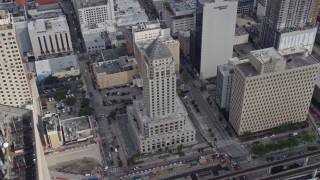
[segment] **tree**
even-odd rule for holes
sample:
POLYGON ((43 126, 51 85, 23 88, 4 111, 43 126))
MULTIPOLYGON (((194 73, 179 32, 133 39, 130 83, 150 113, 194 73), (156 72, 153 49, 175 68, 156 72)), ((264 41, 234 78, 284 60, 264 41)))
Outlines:
POLYGON ((81 103, 81 107, 89 107, 90 103, 90 99, 86 98, 82 99, 81 103))
POLYGON ((159 153, 163 152, 163 150, 164 149, 160 148, 158 150, 159 153))
POLYGON ((252 137, 252 132, 249 130, 244 132, 244 137, 247 139, 252 137))
POLYGON ((93 108, 86 106, 88 107, 85 107, 81 108, 79 112, 79 116, 91 116, 93 113, 93 108))
POLYGON ((183 148, 183 144, 181 144, 177 147, 178 151, 181 151, 183 148))
POLYGON ((117 111, 115 110, 113 110, 109 113, 108 118, 113 119, 115 119, 117 114, 117 111))
POLYGON ((45 85, 46 84, 52 84, 60 82, 59 81, 59 79, 57 77, 50 75, 44 80, 45 85))
POLYGON ((77 100, 73 97, 68 97, 66 100, 66 104, 69 105, 74 105, 76 101, 77 100))
POLYGON ((207 130, 210 132, 212 132, 212 129, 210 128, 207 130))
POLYGON ((65 97, 65 93, 63 91, 60 90, 56 91, 53 95, 54 99, 59 101, 64 99, 65 97))
POLYGON ((313 133, 307 133, 303 135, 303 140, 307 142, 311 142, 316 140, 316 135, 313 133))

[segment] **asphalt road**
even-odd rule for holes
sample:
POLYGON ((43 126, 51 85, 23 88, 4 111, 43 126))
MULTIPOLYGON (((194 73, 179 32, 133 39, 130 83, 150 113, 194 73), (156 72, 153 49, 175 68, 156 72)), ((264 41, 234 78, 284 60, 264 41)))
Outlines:
POLYGON ((69 28, 70 33, 73 47, 74 48, 74 52, 80 53, 84 52, 82 36, 80 26, 77 19, 76 14, 73 8, 72 9, 71 1, 67 0, 63 0, 61 3, 61 8, 62 6, 63 11, 66 16, 68 22, 69 28))
POLYGON ((207 125, 214 128, 219 132, 215 134, 219 141, 220 140, 227 140, 231 139, 228 134, 222 126, 218 116, 219 112, 219 111, 215 106, 213 107, 209 105, 207 101, 202 95, 202 93, 197 86, 194 81, 190 74, 188 72, 186 67, 185 69, 186 63, 185 65, 184 60, 185 59, 181 58, 181 66, 184 67, 184 70, 182 74, 182 78, 186 84, 191 88, 189 88, 189 92, 193 97, 193 98, 198 105, 201 112, 205 112, 207 116, 207 125))

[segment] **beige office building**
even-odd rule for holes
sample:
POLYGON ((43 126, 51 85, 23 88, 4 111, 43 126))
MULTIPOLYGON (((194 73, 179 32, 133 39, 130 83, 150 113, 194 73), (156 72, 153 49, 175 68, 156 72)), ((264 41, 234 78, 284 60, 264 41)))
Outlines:
POLYGON ((232 90, 229 120, 238 135, 242 135, 247 131, 256 132, 265 130, 276 127, 284 123, 291 122, 298 122, 305 121, 310 103, 319 67, 318 61, 313 57, 304 52, 296 52, 293 48, 289 54, 283 56, 273 48, 252 51, 249 57, 249 62, 236 65, 234 69, 235 71, 232 90))
POLYGON ((21 55, 20 49, 16 37, 16 33, 14 25, 12 22, 12 16, 8 12, 4 11, 0 11, 0 83, 0 104, 18 107, 23 107, 31 101, 31 96, 30 92, 23 62, 21 55))

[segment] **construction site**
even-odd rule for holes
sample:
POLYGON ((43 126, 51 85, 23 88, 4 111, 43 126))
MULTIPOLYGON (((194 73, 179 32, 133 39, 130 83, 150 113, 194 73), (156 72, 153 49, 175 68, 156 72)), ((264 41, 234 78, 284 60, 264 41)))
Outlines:
POLYGON ((35 155, 36 154, 35 145, 35 136, 33 127, 32 123, 33 119, 32 111, 26 109, 22 109, 3 105, 0 105, 0 167, 0 179, 20 180, 25 179, 37 179, 37 171, 35 155))

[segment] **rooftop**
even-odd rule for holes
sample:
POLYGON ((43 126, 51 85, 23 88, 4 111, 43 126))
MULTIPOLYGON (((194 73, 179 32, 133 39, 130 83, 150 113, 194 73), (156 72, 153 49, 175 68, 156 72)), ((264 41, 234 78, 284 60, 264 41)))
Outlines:
POLYGON ((167 1, 170 6, 170 7, 176 11, 180 11, 195 10, 197 1, 195 0, 169 0, 167 1))
POLYGON ((180 35, 186 38, 190 38, 190 31, 188 30, 183 30, 185 31, 180 30, 179 33, 180 35))
POLYGON ((159 37, 153 41, 146 49, 145 51, 148 57, 147 59, 153 61, 151 60, 156 60, 168 58, 172 57, 172 55, 170 51, 167 46, 163 43, 161 39, 159 37))
POLYGON ((37 179, 37 169, 34 157, 36 153, 35 144, 35 136, 33 126, 33 115, 32 111, 25 109, 18 108, 2 105, 0 105, 0 124, 1 128, 0 133, 0 168, 4 171, 1 171, 5 174, 0 173, 0 179, 16 179, 18 176, 20 180, 37 179))
POLYGON ((154 29, 163 29, 167 28, 167 27, 164 21, 154 20, 153 21, 149 21, 144 23, 137 23, 136 25, 132 26, 132 32, 137 32, 149 30, 154 29))
POLYGON ((167 11, 169 11, 166 13, 170 13, 171 16, 179 16, 192 15, 195 13, 196 7, 196 0, 168 0, 168 1, 164 3, 164 6, 167 11))
MULTIPOLYGON (((287 55, 282 57, 280 54, 281 58, 280 60, 286 61, 286 65, 284 70, 292 69, 300 67, 312 65, 320 63, 311 55, 306 56, 306 54, 304 53, 296 53, 294 54, 287 55)), ((248 63, 244 63, 238 64, 236 65, 243 74, 248 77, 253 76, 259 75, 260 74, 250 62, 246 62, 248 63)))
POLYGON ((50 10, 61 9, 60 5, 57 3, 50 3, 52 4, 47 4, 39 5, 35 8, 37 8, 37 11, 45 11, 50 10))
POLYGON ((140 6, 139 2, 136 0, 115 0, 115 15, 117 20, 117 24, 118 26, 122 26, 133 25, 137 23, 148 22, 148 17, 144 11, 140 6))
POLYGON ((229 58, 229 62, 227 64, 219 65, 218 66, 218 71, 220 71, 223 75, 224 76, 228 76, 232 74, 234 74, 234 67, 236 64, 248 62, 250 61, 248 59, 240 60, 236 57, 234 58, 229 58))
POLYGON ((132 57, 130 58, 127 56, 123 56, 116 60, 111 60, 103 62, 99 62, 94 65, 95 67, 95 73, 96 71, 97 75, 102 74, 114 74, 120 72, 133 70, 135 68, 132 66, 137 66, 138 63, 137 63, 136 59, 132 57))
POLYGON ((84 8, 96 6, 106 5, 108 2, 108 0, 74 0, 71 2, 75 3, 75 7, 79 9, 84 8))
POLYGON ((237 27, 235 30, 235 36, 239 36, 246 35, 249 33, 242 27, 237 27))
POLYGON ((51 116, 45 117, 41 120, 43 120, 43 124, 44 128, 47 132, 54 131, 60 131, 60 126, 59 119, 58 115, 54 114, 51 114, 51 116))
POLYGON ((281 55, 275 48, 271 47, 272 48, 267 48, 259 50, 251 51, 251 54, 259 61, 263 64, 275 61, 279 61, 284 60, 284 59, 281 55))
POLYGON ((64 15, 60 15, 62 16, 59 16, 47 19, 36 19, 38 20, 31 21, 28 23, 28 27, 29 31, 32 30, 34 30, 39 33, 44 32, 51 31, 56 32, 67 31, 69 30, 67 21, 65 16, 64 15))
POLYGON ((113 48, 115 49, 110 49, 101 51, 101 54, 104 61, 113 60, 115 60, 122 56, 126 56, 127 54, 127 52, 125 48, 113 48))
POLYGON ((66 142, 78 141, 85 138, 85 139, 92 135, 91 128, 92 127, 91 124, 89 117, 85 116, 80 117, 72 118, 70 119, 60 120, 60 123, 62 127, 64 135, 65 141, 66 142))
POLYGON ((49 59, 38 61, 35 62, 36 67, 36 71, 38 75, 39 75, 48 71, 52 73, 62 72, 70 70, 71 68, 78 69, 80 68, 76 57, 75 55, 68 55, 70 56, 66 56, 49 59))

